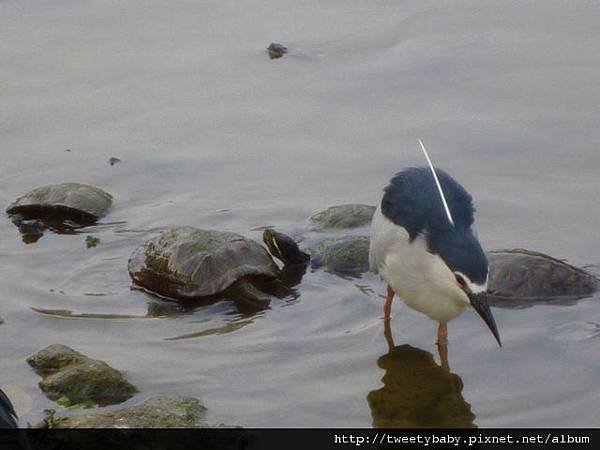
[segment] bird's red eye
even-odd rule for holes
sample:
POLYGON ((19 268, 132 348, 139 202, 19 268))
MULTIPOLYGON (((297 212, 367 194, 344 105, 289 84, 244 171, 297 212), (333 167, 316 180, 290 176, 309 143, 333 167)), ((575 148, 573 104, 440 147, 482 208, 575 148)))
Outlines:
POLYGON ((456 280, 461 287, 466 287, 466 283, 464 279, 459 275, 455 275, 456 280))

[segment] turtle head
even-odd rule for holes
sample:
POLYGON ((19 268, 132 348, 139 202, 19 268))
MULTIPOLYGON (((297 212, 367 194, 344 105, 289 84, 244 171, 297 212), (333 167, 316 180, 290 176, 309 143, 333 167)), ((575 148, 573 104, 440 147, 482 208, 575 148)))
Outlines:
POLYGON ((306 265, 310 260, 310 256, 306 253, 300 250, 297 243, 290 237, 282 233, 277 232, 271 229, 266 229, 263 233, 263 240, 271 254, 276 258, 282 261, 286 265, 306 265))

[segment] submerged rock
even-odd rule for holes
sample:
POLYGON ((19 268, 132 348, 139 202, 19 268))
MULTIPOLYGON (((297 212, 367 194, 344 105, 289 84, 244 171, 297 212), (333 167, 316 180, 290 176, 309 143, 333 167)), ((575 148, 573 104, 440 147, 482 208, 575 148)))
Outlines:
POLYGON ((309 251, 311 258, 311 267, 316 268, 323 267, 330 272, 344 275, 357 276, 368 271, 369 267, 368 255, 369 251, 369 237, 365 236, 341 236, 343 237, 332 238, 321 241, 310 248, 309 251))
POLYGON ((373 206, 361 204, 346 204, 344 205, 332 206, 323 211, 314 214, 309 219, 312 228, 316 230, 322 230, 360 227, 370 224, 371 220, 376 208, 373 206))
POLYGON ((288 51, 287 47, 283 46, 282 44, 276 43, 271 43, 267 49, 270 59, 278 59, 288 53, 288 51))
POLYGON ((27 358, 27 363, 43 378, 39 383, 40 389, 52 400, 61 400, 62 405, 88 404, 92 402, 98 405, 107 405, 121 403, 130 398, 136 393, 137 389, 126 380, 122 373, 111 367, 103 361, 92 359, 64 345, 55 344, 47 347, 27 358))
POLYGON ((140 404, 107 412, 86 413, 59 417, 52 416, 46 420, 46 426, 53 428, 202 428, 210 426, 205 422, 205 415, 206 409, 198 399, 190 397, 173 397, 157 396, 149 399, 140 404))
POLYGON ((35 242, 42 236, 45 229, 49 229, 61 233, 70 233, 75 229, 90 225, 107 214, 112 205, 112 196, 106 192, 96 187, 78 183, 64 183, 37 188, 18 198, 7 207, 6 211, 23 236, 23 240, 27 243, 35 242))

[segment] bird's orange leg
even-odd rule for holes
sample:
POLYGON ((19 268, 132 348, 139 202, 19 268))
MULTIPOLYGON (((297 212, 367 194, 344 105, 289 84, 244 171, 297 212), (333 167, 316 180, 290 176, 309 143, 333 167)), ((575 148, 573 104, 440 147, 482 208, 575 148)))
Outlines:
POLYGON ((395 294, 392 288, 388 285, 387 288, 387 295, 383 310, 384 312, 384 321, 388 321, 390 320, 391 310, 392 301, 395 294))
POLYGON ((393 352, 395 346, 391 330, 390 324, 390 320, 384 320, 384 334, 386 341, 388 345, 388 351, 389 353, 393 352))
POLYGON ((447 323, 440 323, 438 330, 438 339, 437 344, 442 368, 449 371, 448 357, 447 344, 447 323))

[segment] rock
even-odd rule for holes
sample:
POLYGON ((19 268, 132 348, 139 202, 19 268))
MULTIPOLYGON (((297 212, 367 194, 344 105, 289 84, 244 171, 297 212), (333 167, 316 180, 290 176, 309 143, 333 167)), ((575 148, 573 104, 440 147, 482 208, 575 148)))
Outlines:
POLYGON ((149 399, 140 404, 107 412, 87 413, 58 417, 51 417, 46 423, 48 427, 57 428, 202 428, 210 426, 205 422, 205 415, 206 409, 198 399, 189 397, 175 397, 157 396, 149 399))
POLYGON ((86 361, 88 358, 84 355, 66 346, 58 344, 53 344, 39 351, 27 359, 27 363, 32 367, 37 374, 43 377, 53 374, 70 365, 80 364, 86 361))
POLYGON ((368 271, 369 267, 368 255, 369 251, 369 236, 343 236, 343 237, 327 239, 319 242, 309 249, 311 256, 311 267, 315 268, 324 267, 326 271, 344 275, 357 276, 368 271))
POLYGON ((323 211, 317 213, 311 216, 309 220, 313 229, 320 230, 348 228, 352 228, 364 226, 370 224, 371 220, 376 208, 373 206, 361 204, 346 204, 344 205, 332 206, 323 211))
POLYGON ((43 378, 39 385, 40 389, 52 400, 60 400, 63 405, 87 404, 91 401, 99 405, 107 405, 121 403, 133 396, 138 390, 128 382, 121 373, 104 362, 90 358, 66 346, 54 344, 27 358, 27 363, 43 378))
POLYGON ((91 236, 87 236, 85 240, 86 246, 88 248, 93 248, 97 246, 100 242, 100 239, 96 237, 91 236))
POLYGON ((113 157, 109 158, 109 163, 112 167, 113 166, 118 163, 121 163, 122 161, 122 160, 116 157, 113 157))
POLYGON ((288 53, 288 49, 284 46, 278 43, 271 43, 267 49, 270 59, 278 59, 288 53))

